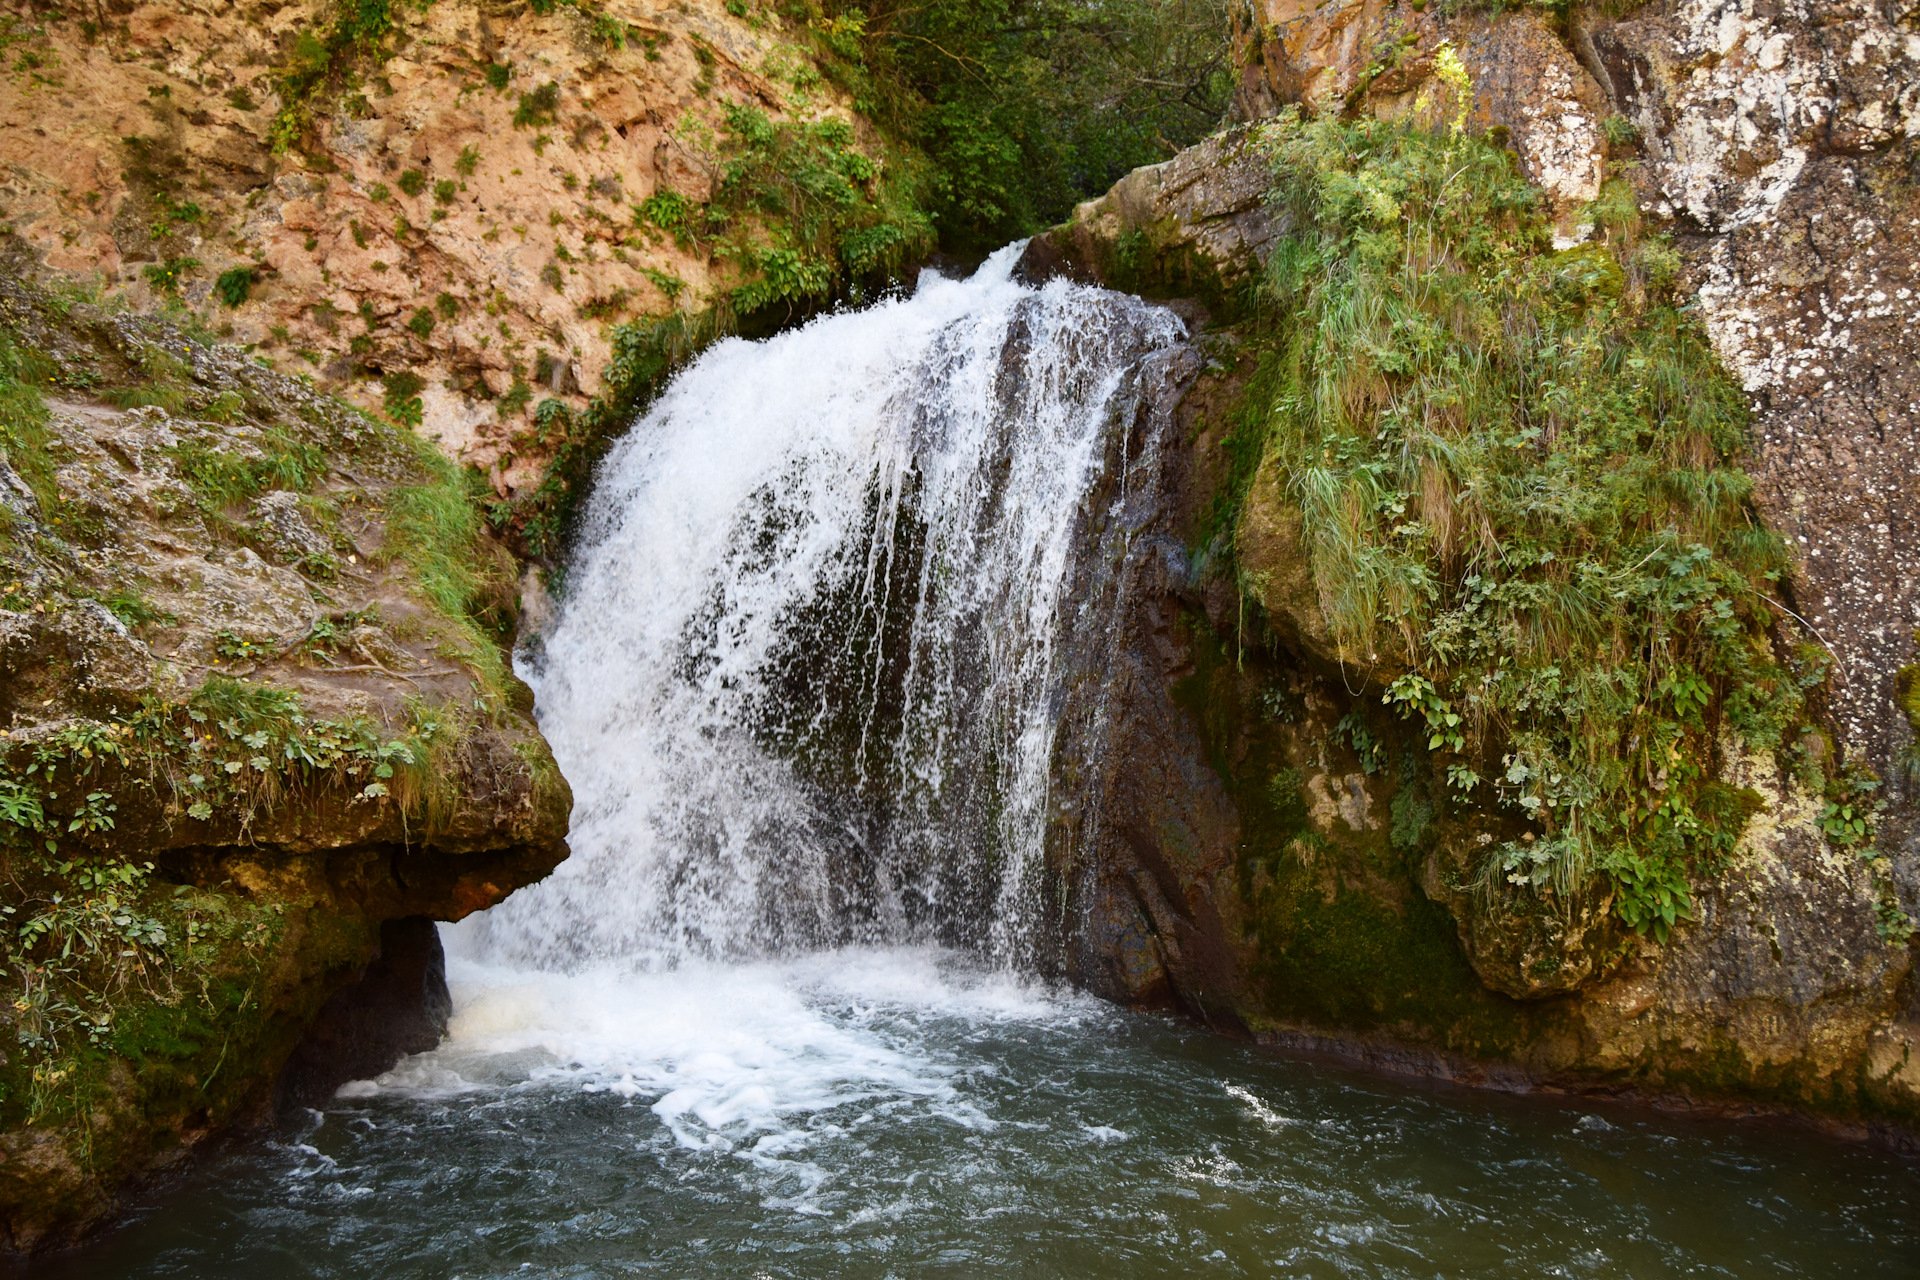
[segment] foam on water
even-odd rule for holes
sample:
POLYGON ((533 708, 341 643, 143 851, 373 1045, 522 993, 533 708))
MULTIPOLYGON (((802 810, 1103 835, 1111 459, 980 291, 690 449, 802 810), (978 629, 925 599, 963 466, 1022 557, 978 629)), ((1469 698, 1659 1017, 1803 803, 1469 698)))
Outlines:
MULTIPOLYGON (((1045 987, 964 956, 927 948, 850 949, 761 962, 692 962, 652 972, 605 966, 562 972, 514 968, 458 956, 465 940, 455 931, 455 957, 449 971, 457 1008, 444 1043, 376 1079, 348 1085, 339 1096, 350 1103, 399 1094, 430 1102, 490 1091, 523 1098, 541 1092, 607 1094, 649 1109, 682 1151, 732 1155, 785 1180, 783 1202, 799 1210, 831 1182, 831 1174, 812 1159, 821 1146, 841 1144, 864 1125, 936 1124, 988 1132, 999 1124, 971 1087, 980 1067, 952 1051, 970 1035, 1027 1024, 1053 1035, 1112 1013, 1087 997, 1045 987)), ((1096 1125, 1088 1130, 1103 1140, 1124 1135, 1096 1125)))
MULTIPOLYGON (((545 732, 575 791, 571 857, 551 878, 448 933, 456 1011, 444 1045, 342 1092, 346 1101, 555 1090, 616 1097, 649 1109, 683 1152, 731 1154, 772 1173, 802 1202, 829 1179, 812 1155, 864 1125, 936 1124, 986 1131, 998 1123, 978 1099, 981 1065, 951 1050, 982 1030, 1024 1023, 1059 1028, 1102 1013, 1090 1002, 1019 977, 1032 934, 1062 676, 1054 667, 1090 494, 1114 466, 1122 489, 1153 461, 1118 451, 1140 394, 1144 358, 1180 341, 1179 322, 1139 301, 1062 282, 1035 289, 1013 280, 1014 247, 962 282, 928 274, 917 292, 759 343, 723 342, 688 369, 605 461, 558 619, 526 666, 545 732)), ((1121 1131, 1094 1124, 1093 1141, 1112 1141, 1121 1131)))

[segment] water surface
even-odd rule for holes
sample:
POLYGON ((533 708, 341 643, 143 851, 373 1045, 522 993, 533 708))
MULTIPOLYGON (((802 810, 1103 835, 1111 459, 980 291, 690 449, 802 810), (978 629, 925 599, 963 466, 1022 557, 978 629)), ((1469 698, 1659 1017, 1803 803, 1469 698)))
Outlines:
POLYGON ((449 1043, 343 1095, 276 1143, 220 1161, 113 1240, 51 1274, 78 1277, 918 1277, 922 1276, 1901 1277, 1920 1275, 1920 1169, 1896 1156, 1767 1125, 1692 1121, 1620 1107, 1417 1088, 1275 1056, 1177 1024, 983 971, 949 952, 887 948, 822 954, 798 961, 641 974, 532 975, 456 964, 457 1013, 449 1043))

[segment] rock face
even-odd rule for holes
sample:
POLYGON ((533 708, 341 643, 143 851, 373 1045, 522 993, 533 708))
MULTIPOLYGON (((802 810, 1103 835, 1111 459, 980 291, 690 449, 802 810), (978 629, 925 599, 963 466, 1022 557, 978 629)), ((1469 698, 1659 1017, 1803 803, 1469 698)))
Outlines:
MULTIPOLYGON (((1829 706, 1840 749, 1887 778, 1879 874, 1823 837, 1822 804, 1761 759, 1733 759, 1727 780, 1761 798, 1726 874, 1665 946, 1625 933, 1601 902, 1521 913, 1475 886, 1475 850, 1512 836, 1493 815, 1447 811, 1418 762, 1418 748, 1378 705, 1404 654, 1344 652, 1326 633, 1285 492, 1256 477, 1238 528, 1241 585, 1271 626, 1247 628, 1236 592, 1189 549, 1213 545, 1206 514, 1221 477, 1221 427, 1249 370, 1229 329, 1212 339, 1212 364, 1189 391, 1181 464, 1167 466, 1166 521, 1145 544, 1118 647, 1117 748, 1107 759, 1102 830, 1080 834, 1081 977, 1121 999, 1176 1006, 1279 1043, 1328 1047, 1386 1065, 1476 1079, 1508 1077, 1778 1104, 1909 1138, 1920 1123, 1920 1010, 1913 945, 1884 942, 1877 927, 1885 893, 1920 910, 1920 852, 1906 758, 1915 723, 1894 697, 1913 686, 1920 421, 1920 185, 1920 37, 1912 5, 1649 4, 1617 18, 1575 10, 1563 30, 1532 10, 1489 15, 1391 4, 1254 0, 1237 26, 1241 115, 1253 121, 1287 104, 1502 129, 1569 242, 1585 234, 1580 209, 1617 177, 1674 236, 1718 352, 1752 397, 1755 476, 1765 517, 1799 549, 1798 571, 1776 606, 1838 657, 1829 706), (1466 97, 1444 75, 1449 47, 1472 81, 1466 97)), ((1028 265, 1179 296, 1183 281, 1246 280, 1277 228, 1259 200, 1267 161, 1241 130, 1128 180, 1035 243, 1028 265)))
POLYGON ((563 857, 570 798, 497 646, 513 578, 479 531, 459 478, 424 445, 224 348, 198 344, 167 325, 36 291, 8 272, 0 282, 0 469, 7 497, 0 542, 0 842, 6 1000, 0 1006, 0 1247, 26 1249, 65 1238, 108 1215, 125 1181, 174 1162, 202 1139, 263 1116, 284 1067, 316 1019, 351 1058, 317 1070, 310 1047, 291 1085, 325 1088, 431 1042, 445 1011, 432 919, 457 919, 544 875, 563 857))
POLYGON ((1577 211, 1609 176, 1630 182, 1644 209, 1670 222, 1688 263, 1699 307, 1721 357, 1753 398, 1756 477, 1768 522, 1792 539, 1803 557, 1791 605, 1836 653, 1841 667, 1833 698, 1845 740, 1888 776, 1913 737, 1904 717, 1889 714, 1895 671, 1912 660, 1920 610, 1920 486, 1920 185, 1920 8, 1897 0, 1770 4, 1739 0, 1644 4, 1617 18, 1575 9, 1562 36, 1544 15, 1523 9, 1491 17, 1390 4, 1254 0, 1235 32, 1243 76, 1238 109, 1253 118, 1290 103, 1400 116, 1425 97, 1430 112, 1445 109, 1433 77, 1437 49, 1451 41, 1473 79, 1472 118, 1506 129, 1524 170, 1554 199, 1567 234, 1579 234, 1577 211))
POLYGON ((1031 277, 1062 275, 1085 282, 1101 282, 1148 296, 1205 300, 1217 309, 1232 310, 1236 295, 1262 260, 1273 233, 1265 203, 1267 164, 1253 147, 1249 128, 1220 132, 1163 163, 1133 171, 1104 196, 1082 203, 1069 223, 1033 239, 1022 258, 1021 271, 1031 277))
POLYGON ((287 77, 309 67, 343 7, 330 0, 155 0, 89 9, 11 4, 8 71, 0 72, 0 202, 11 225, 52 269, 113 288, 141 307, 179 294, 246 344, 369 408, 383 402, 382 374, 418 376, 425 431, 455 456, 488 467, 503 495, 535 483, 546 453, 530 408, 546 396, 577 405, 600 385, 612 322, 699 308, 726 291, 739 272, 687 229, 663 230, 673 208, 695 208, 710 196, 720 162, 713 151, 727 101, 754 103, 778 115, 843 111, 782 26, 733 15, 720 0, 609 0, 592 8, 472 0, 380 5, 395 25, 377 48, 349 47, 301 101, 299 137, 276 135, 295 96, 287 77), (215 282, 233 269, 251 269, 254 283, 236 307, 218 297, 215 282), (636 214, 654 196, 670 202, 651 221, 636 214))

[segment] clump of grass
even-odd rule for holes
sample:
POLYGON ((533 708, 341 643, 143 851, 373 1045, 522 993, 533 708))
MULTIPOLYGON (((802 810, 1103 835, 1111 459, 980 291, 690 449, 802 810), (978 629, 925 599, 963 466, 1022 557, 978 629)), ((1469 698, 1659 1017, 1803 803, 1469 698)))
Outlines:
POLYGON ((1252 450, 1299 509, 1320 606, 1336 638, 1362 652, 1389 647, 1408 657, 1385 697, 1416 723, 1460 794, 1484 788, 1527 829, 1526 839, 1497 847, 1490 872, 1508 884, 1568 895, 1605 885, 1625 923, 1661 937, 1689 911, 1692 881, 1722 865, 1750 811, 1715 780, 1715 736, 1725 727, 1756 748, 1777 748, 1803 711, 1801 677, 1772 645, 1774 584, 1787 565, 1783 544, 1757 521, 1744 471, 1745 405, 1693 320, 1671 295, 1662 244, 1644 237, 1629 194, 1610 187, 1593 213, 1601 242, 1556 252, 1542 203, 1503 150, 1461 130, 1287 115, 1264 131, 1275 164, 1272 200, 1286 233, 1273 249, 1265 285, 1272 323, 1250 425, 1252 450))
POLYGON ((280 427, 263 432, 257 454, 248 454, 200 441, 185 441, 171 448, 181 476, 207 514, 217 516, 270 490, 309 491, 327 472, 326 454, 316 445, 298 439, 280 427))
POLYGON ((504 703, 509 681, 500 645, 512 626, 513 585, 500 548, 487 536, 472 478, 430 446, 416 440, 416 455, 424 477, 422 483, 397 488, 388 495, 386 543, 381 554, 386 561, 406 564, 424 595, 462 634, 452 655, 470 666, 489 694, 504 703))
POLYGON ((34 371, 31 358, 0 334, 0 451, 4 452, 7 463, 28 486, 43 514, 50 516, 60 508, 60 496, 50 451, 52 442, 48 427, 50 416, 42 394, 29 379, 34 371))
POLYGON ((515 128, 536 128, 552 124, 556 121, 560 87, 554 82, 549 81, 530 92, 520 94, 512 122, 515 128))

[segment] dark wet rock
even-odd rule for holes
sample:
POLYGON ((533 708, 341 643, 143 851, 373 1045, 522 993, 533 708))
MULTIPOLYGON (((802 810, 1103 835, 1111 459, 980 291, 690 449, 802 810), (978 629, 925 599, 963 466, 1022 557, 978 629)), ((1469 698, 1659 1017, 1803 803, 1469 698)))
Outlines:
POLYGON ((433 1049, 445 1033, 453 1004, 446 983, 444 953, 434 921, 423 916, 384 921, 380 930, 379 951, 353 984, 336 992, 320 1010, 281 1074, 276 1096, 283 1107, 322 1104, 347 1082, 372 1078, 393 1067, 404 1056, 433 1049))

